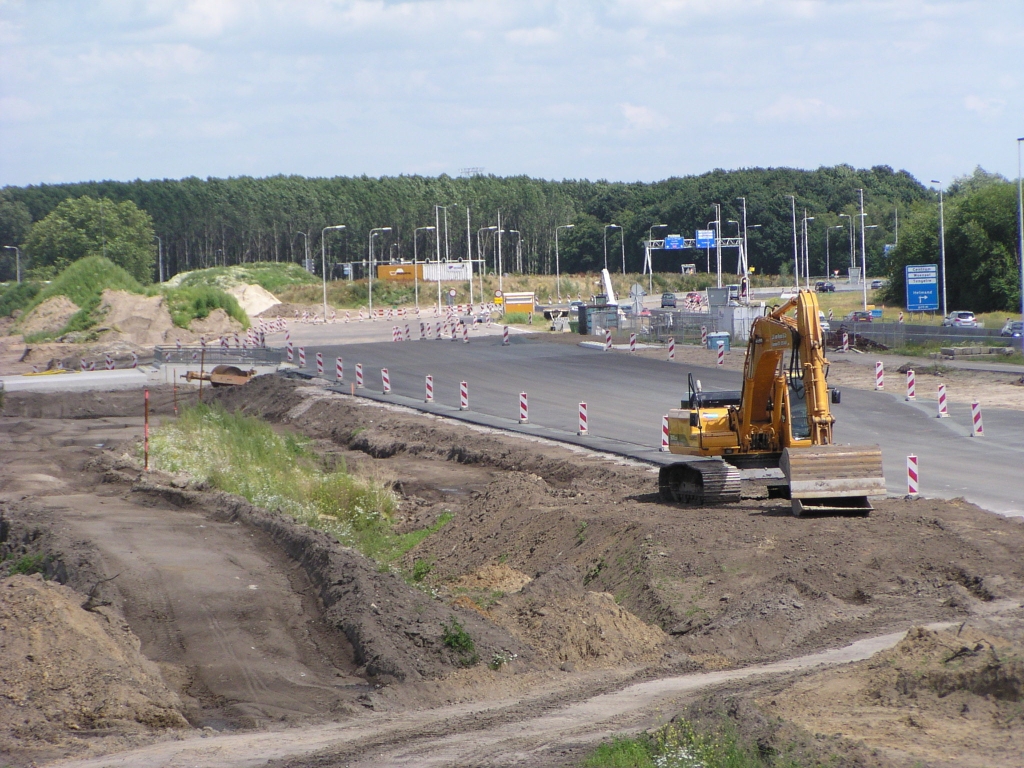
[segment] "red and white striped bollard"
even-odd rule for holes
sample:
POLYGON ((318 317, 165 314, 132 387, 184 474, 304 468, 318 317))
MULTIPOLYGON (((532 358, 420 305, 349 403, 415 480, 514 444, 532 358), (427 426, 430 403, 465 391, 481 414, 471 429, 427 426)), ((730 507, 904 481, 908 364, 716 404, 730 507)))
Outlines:
POLYGON ((469 329, 468 325, 464 323, 462 327, 463 327, 463 342, 467 344, 469 343, 469 329))
POLYGON ((381 371, 382 386, 382 390, 383 394, 389 394, 391 391, 391 385, 390 380, 389 373, 387 368, 382 368, 381 371))
POLYGON ((509 327, 505 324, 502 331, 502 346, 509 346, 510 343, 509 338, 509 327))
POLYGON ((717 365, 724 366, 725 354, 725 343, 722 341, 717 341, 717 365))
POLYGON ((631 354, 635 354, 636 350, 636 334, 631 332, 629 341, 630 351, 631 354))
POLYGON ((949 416, 947 403, 946 388, 944 384, 938 384, 938 396, 937 407, 938 409, 937 418, 948 418, 949 416))
POLYGON ((976 437, 984 437, 984 432, 981 411, 979 402, 975 400, 971 403, 972 427, 972 431, 971 436, 976 437))
POLYGON ((361 363, 357 363, 355 366, 356 388, 364 388, 364 384, 363 367, 361 363))
POLYGON ((844 331, 842 334, 842 353, 849 353, 849 337, 848 333, 844 331))
POLYGON ((908 369, 906 373, 906 387, 907 391, 906 398, 907 401, 916 401, 916 388, 915 371, 912 369, 908 369))
POLYGON ((669 452, 669 423, 668 416, 666 415, 662 416, 661 434, 661 439, 660 452, 669 452))
POLYGON ((468 384, 466 381, 460 381, 460 410, 465 411, 469 409, 468 384))
POLYGON ((336 380, 340 382, 344 380, 344 366, 342 357, 338 357, 336 360, 336 380))
POLYGON ((114 361, 110 354, 105 354, 105 364, 106 370, 114 370, 114 361))
POLYGON ((528 416, 528 397, 526 392, 520 392, 519 397, 519 424, 525 424, 529 423, 528 416))
POLYGON ((919 493, 918 457, 915 455, 907 455, 907 484, 909 496, 916 497, 919 493))
POLYGON ((701 346, 707 348, 707 342, 708 332, 706 326, 701 326, 701 346))
POLYGON ((323 356, 322 352, 316 352, 316 364, 317 372, 318 376, 322 376, 324 371, 323 356))
POLYGON ((884 390, 884 367, 882 361, 876 361, 875 366, 875 390, 877 391, 884 390))
POLYGON ((605 334, 605 342, 604 351, 612 351, 612 334, 610 329, 606 329, 605 334))
POLYGON ((579 421, 578 436, 584 436, 588 435, 588 427, 587 404, 584 402, 580 402, 578 408, 579 421))
POLYGON ((306 362, 305 351, 303 346, 298 347, 299 363, 299 368, 305 368, 306 362))
POLYGON ((675 359, 675 342, 674 338, 670 337, 668 341, 668 359, 671 361, 675 359))
POLYGON ((433 388, 433 379, 432 375, 425 375, 425 403, 434 403, 433 388))

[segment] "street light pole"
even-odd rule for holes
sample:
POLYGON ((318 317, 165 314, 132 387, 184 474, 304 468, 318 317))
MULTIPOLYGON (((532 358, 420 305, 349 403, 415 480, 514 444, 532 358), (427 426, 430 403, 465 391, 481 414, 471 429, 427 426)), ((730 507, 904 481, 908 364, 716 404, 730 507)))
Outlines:
POLYGON ((653 239, 653 228, 666 228, 670 225, 664 224, 653 224, 649 229, 648 243, 645 249, 645 268, 649 275, 649 293, 653 293, 653 266, 651 254, 651 243, 653 239))
POLYGON ((793 240, 795 275, 796 282, 795 285, 796 289, 799 290, 799 261, 797 237, 796 215, 795 204, 795 195, 786 195, 791 199, 792 207, 792 218, 793 240))
POLYGON ((741 274, 741 266, 740 262, 742 258, 742 231, 740 222, 733 220, 727 220, 727 223, 735 224, 737 228, 737 240, 741 241, 738 247, 738 255, 737 274, 741 274))
MULTIPOLYGON (((1022 193, 1021 160, 1021 145, 1024 141, 1024 137, 1017 138, 1018 160, 1018 215, 1019 237, 1019 255, 1021 262, 1021 313, 1022 321, 1024 321, 1024 193, 1022 193)), ((1022 350, 1024 350, 1024 335, 1022 335, 1022 350)))
POLYGON ((327 308, 326 285, 326 259, 325 236, 326 231, 333 230, 341 230, 346 228, 345 225, 334 225, 322 228, 321 246, 322 244, 322 274, 323 296, 323 301, 324 323, 327 323, 327 308))
POLYGON ((567 225, 556 226, 555 233, 556 257, 556 290, 559 303, 561 302, 560 285, 560 269, 559 256, 558 233, 559 229, 570 229, 574 228, 574 224, 569 224, 567 225))
POLYGON ((804 266, 805 288, 809 289, 809 251, 807 221, 813 221, 815 217, 808 217, 806 207, 805 209, 803 219, 803 233, 804 255, 804 266))
POLYGON ((942 314, 944 318, 947 314, 946 270, 944 236, 944 208, 943 193, 940 180, 931 180, 931 183, 939 185, 938 192, 939 192, 940 234, 940 258, 942 277, 942 314))
POLYGON ((164 280, 164 275, 162 253, 162 241, 160 237, 154 234, 154 238, 158 240, 158 282, 162 283, 164 280))
POLYGON ((11 250, 15 250, 16 254, 16 279, 18 284, 22 283, 21 282, 20 255, 20 249, 16 246, 4 246, 5 249, 11 250))
POLYGON ((863 309, 867 312, 867 293, 866 270, 866 254, 865 231, 864 194, 864 189, 859 189, 860 212, 861 236, 862 266, 861 274, 863 298, 863 309))
POLYGON ((853 219, 851 215, 843 213, 837 214, 841 218, 848 218, 850 226, 849 234, 850 252, 850 267, 855 266, 855 247, 853 223, 853 219))
POLYGON ((604 267, 607 271, 608 267, 607 237, 607 232, 609 228, 620 228, 615 224, 609 224, 604 226, 604 267))
POLYGON ((722 288, 721 242, 722 235, 721 230, 721 204, 716 203, 712 205, 716 211, 716 239, 715 237, 716 247, 717 275, 717 287, 722 288))
POLYGON ((748 249, 747 226, 747 220, 746 197, 740 197, 735 199, 742 201, 743 205, 742 207, 743 239, 742 256, 740 270, 744 276, 748 274, 748 249))
POLYGON ((414 281, 415 303, 417 310, 419 310, 418 293, 418 263, 417 240, 418 231, 436 231, 435 227, 431 226, 426 226, 414 229, 414 281))
POLYGON ((373 276, 374 270, 373 247, 373 239, 377 233, 390 232, 392 227, 379 227, 370 229, 368 240, 369 274, 368 297, 368 308, 372 319, 373 307, 373 276))
POLYGON ((517 235, 516 256, 517 272, 522 273, 521 248, 521 232, 518 230, 511 230, 510 228, 509 233, 514 233, 517 235))

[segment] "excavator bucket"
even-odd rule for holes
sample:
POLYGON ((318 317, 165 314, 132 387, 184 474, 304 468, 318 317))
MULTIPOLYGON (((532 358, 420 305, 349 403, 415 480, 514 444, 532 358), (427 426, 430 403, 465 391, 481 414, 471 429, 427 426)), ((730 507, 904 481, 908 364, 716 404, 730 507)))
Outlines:
POLYGON ((786 478, 794 516, 800 517, 803 513, 840 512, 865 514, 872 509, 868 497, 886 494, 882 465, 882 454, 879 446, 826 445, 822 446, 788 448, 783 451, 779 465, 786 478))

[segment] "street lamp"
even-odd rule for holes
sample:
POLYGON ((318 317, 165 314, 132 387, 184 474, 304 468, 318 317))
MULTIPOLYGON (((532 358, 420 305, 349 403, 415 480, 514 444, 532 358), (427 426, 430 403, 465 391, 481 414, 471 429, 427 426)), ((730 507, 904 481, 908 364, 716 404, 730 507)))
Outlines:
POLYGON ((326 325, 327 319, 326 275, 326 258, 325 235, 326 231, 331 230, 341 230, 346 228, 346 225, 333 225, 322 229, 321 243, 322 247, 322 274, 323 296, 323 302, 324 322, 326 325))
POLYGON ((866 214, 864 210, 864 189, 858 189, 860 206, 861 247, 862 255, 862 267, 861 274, 864 311, 867 311, 867 293, 866 270, 866 253, 865 230, 865 220, 866 214))
POLYGON ((829 242, 829 232, 836 229, 845 229, 844 225, 834 225, 836 226, 831 226, 826 229, 826 279, 831 279, 829 242))
POLYGON ((942 314, 944 318, 947 313, 946 271, 945 256, 944 233, 944 207, 943 192, 940 181, 931 179, 931 183, 938 185, 940 222, 940 258, 942 277, 942 314))
POLYGON ((666 228, 670 225, 664 224, 654 224, 649 227, 649 234, 648 241, 654 240, 653 239, 652 233, 654 228, 666 228))
POLYGON ((308 235, 304 232, 298 231, 297 234, 304 236, 304 265, 304 269, 308 263, 309 259, 308 239, 308 235))
POLYGON ((609 224, 604 226, 604 267, 607 271, 608 265, 607 240, 607 232, 609 228, 620 228, 619 225, 613 224, 609 224))
MULTIPOLYGON (((374 263, 373 254, 373 239, 379 233, 388 232, 392 231, 392 227, 379 227, 370 229, 368 239, 369 272, 368 295, 368 307, 371 319, 373 315, 373 303, 372 305, 374 263)), ((325 310, 325 323, 326 321, 326 308, 325 310)))
POLYGON ((509 233, 514 233, 518 236, 517 241, 516 260, 517 266, 517 272, 521 274, 522 272, 521 245, 522 239, 520 230, 511 230, 510 228, 509 233))
POLYGON ((785 196, 791 199, 792 207, 792 219, 793 239, 794 261, 796 281, 796 289, 799 290, 799 262, 797 238, 796 213, 795 206, 795 195, 787 195, 785 196))
POLYGON ((20 249, 16 246, 2 246, 6 249, 16 251, 16 275, 17 283, 20 284, 21 282, 20 257, 20 249))
POLYGON ((850 228, 849 232, 850 252, 850 267, 855 267, 855 246, 853 217, 849 214, 841 213, 837 215, 841 218, 845 218, 849 219, 850 228))
POLYGON ((574 224, 569 224, 567 225, 556 226, 555 233, 556 257, 556 288, 558 300, 561 303, 560 284, 560 267, 559 258, 558 231, 561 229, 570 229, 574 228, 574 224))
POLYGON ((803 219, 803 234, 804 256, 804 264, 805 288, 809 289, 809 249, 807 223, 809 221, 813 221, 815 217, 807 217, 807 209, 805 208, 803 219))
POLYGON ((741 257, 738 271, 742 271, 742 274, 747 275, 748 244, 747 235, 747 222, 746 197, 739 197, 735 199, 743 202, 742 210, 743 212, 742 218, 743 224, 743 236, 742 258, 741 257))
POLYGON ((415 305, 418 311, 419 309, 418 296, 418 270, 417 241, 417 236, 419 231, 436 231, 435 226, 427 226, 414 229, 414 279, 415 305))

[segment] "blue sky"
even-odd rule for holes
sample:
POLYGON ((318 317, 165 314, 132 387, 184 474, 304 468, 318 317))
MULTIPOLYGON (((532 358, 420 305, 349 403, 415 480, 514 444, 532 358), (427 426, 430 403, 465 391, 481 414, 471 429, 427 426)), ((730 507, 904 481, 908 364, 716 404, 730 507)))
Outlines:
POLYGON ((1016 138, 1024 135, 1024 0, 509 0, 414 0, 407 2, 315 0, 0 0, 0 185, 87 180, 289 174, 338 175, 458 174, 462 168, 479 167, 498 175, 647 181, 719 168, 883 164, 906 169, 925 182, 969 173, 976 165, 1016 178, 1016 138))

